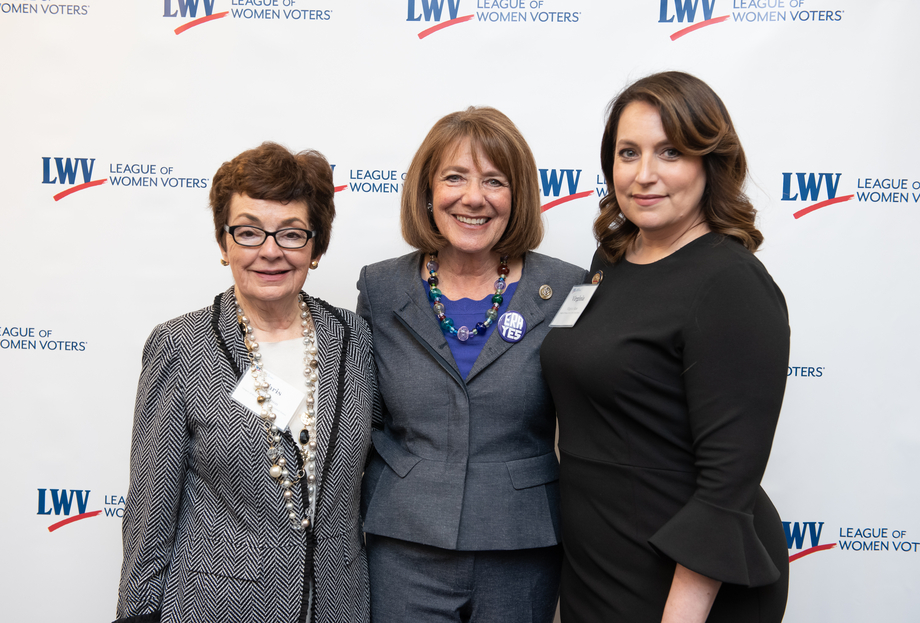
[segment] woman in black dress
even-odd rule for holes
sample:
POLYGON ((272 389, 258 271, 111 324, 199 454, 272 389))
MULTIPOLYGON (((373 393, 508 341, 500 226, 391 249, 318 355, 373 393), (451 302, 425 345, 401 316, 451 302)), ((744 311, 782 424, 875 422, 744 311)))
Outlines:
POLYGON ((590 271, 599 287, 573 328, 554 329, 542 344, 542 366, 557 406, 560 428, 562 523, 565 554, 561 591, 562 622, 778 622, 783 618, 788 581, 788 553, 779 516, 760 486, 783 399, 789 352, 788 316, 783 295, 754 253, 764 238, 754 225, 755 211, 742 189, 747 174, 746 159, 724 104, 704 82, 686 74, 668 71, 639 80, 620 94, 611 105, 600 154, 609 192, 594 227, 599 246, 590 271))

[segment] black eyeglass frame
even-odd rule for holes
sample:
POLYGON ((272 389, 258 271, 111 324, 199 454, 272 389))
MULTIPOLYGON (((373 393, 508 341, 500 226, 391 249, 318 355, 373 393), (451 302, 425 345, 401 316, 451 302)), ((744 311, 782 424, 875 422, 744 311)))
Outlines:
POLYGON ((317 234, 316 230, 310 230, 299 228, 283 228, 274 232, 265 230, 262 228, 252 225, 241 225, 229 226, 225 224, 224 230, 229 233, 236 244, 248 248, 256 248, 261 246, 267 241, 268 237, 272 237, 279 248, 292 250, 304 248, 311 239, 316 238, 317 234), (285 246, 280 243, 276 235, 283 232, 292 230, 303 232, 307 235, 306 240, 303 245, 295 247, 285 246), (257 244, 246 244, 239 241, 235 238, 235 231, 240 228, 248 228, 257 230, 262 232, 266 235, 261 242, 257 244))

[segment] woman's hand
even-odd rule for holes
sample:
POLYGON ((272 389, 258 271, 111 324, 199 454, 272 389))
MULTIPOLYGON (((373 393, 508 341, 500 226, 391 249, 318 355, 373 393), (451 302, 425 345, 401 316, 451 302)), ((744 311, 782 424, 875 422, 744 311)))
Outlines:
POLYGON ((704 623, 708 617, 709 612, 719 590, 721 582, 695 572, 677 563, 661 623, 704 623))

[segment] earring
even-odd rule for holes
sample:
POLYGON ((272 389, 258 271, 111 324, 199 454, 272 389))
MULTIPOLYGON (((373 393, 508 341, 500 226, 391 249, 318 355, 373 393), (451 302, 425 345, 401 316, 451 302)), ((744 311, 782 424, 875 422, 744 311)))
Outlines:
POLYGON ((428 214, 433 214, 433 206, 431 201, 428 201, 427 206, 427 211, 430 213, 428 214))
POLYGON ((317 260, 315 260, 311 262, 310 267, 314 270, 318 268, 319 264, 317 260))
POLYGON ((229 262, 222 258, 220 261, 221 265, 227 267, 225 266, 229 266, 229 262))

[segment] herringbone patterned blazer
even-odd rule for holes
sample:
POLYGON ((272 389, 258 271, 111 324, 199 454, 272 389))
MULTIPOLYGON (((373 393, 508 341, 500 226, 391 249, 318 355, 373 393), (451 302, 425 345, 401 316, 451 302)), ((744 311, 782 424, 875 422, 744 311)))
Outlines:
MULTIPOLYGON (((233 288, 222 294, 219 309, 208 307, 156 326, 143 349, 143 366, 138 388, 131 453, 131 474, 123 524, 124 557, 117 608, 118 619, 171 623, 220 622, 276 623, 302 621, 307 537, 291 528, 279 485, 269 476, 266 434, 258 416, 229 398, 238 381, 237 370, 248 371, 248 359, 236 315, 233 288)), ((364 321, 348 311, 338 310, 352 336, 343 362, 341 345, 346 328, 323 303, 306 296, 318 335, 320 387, 317 424, 318 466, 330 461, 326 482, 320 482, 321 502, 315 521, 315 623, 357 623, 369 621, 367 565, 358 516, 361 477, 369 443, 376 388, 370 333, 364 321), (333 456, 327 456, 338 375, 345 375, 338 437, 333 456)), ((284 436, 284 452, 289 464, 297 465, 296 448, 289 434, 284 436)), ((303 509, 300 487, 295 486, 293 500, 299 516, 303 509)))

